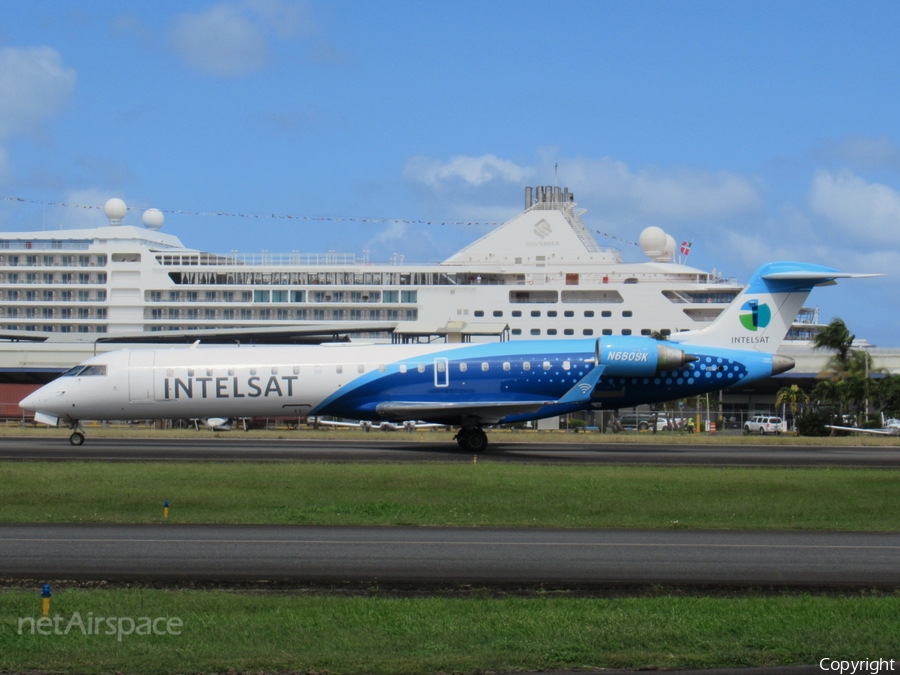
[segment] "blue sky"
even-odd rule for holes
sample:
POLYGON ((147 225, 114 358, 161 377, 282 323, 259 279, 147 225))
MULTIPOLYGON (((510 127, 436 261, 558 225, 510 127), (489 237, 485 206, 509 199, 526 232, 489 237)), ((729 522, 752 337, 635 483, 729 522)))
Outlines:
MULTIPOLYGON (((881 280, 849 282, 813 293, 824 320, 841 315, 856 334, 882 346, 900 346, 894 327, 900 314, 895 272, 900 266, 900 74, 900 4, 893 2, 378 2, 293 2, 286 0, 240 0, 233 2, 0 2, 0 197, 99 205, 116 195, 134 207, 323 217, 477 222, 473 225, 250 219, 169 214, 164 228, 188 245, 215 251, 368 251, 378 261, 400 252, 407 261, 437 261, 521 210, 524 185, 553 184, 553 164, 559 164, 559 183, 571 187, 591 229, 635 241, 644 226, 659 225, 678 240, 694 240, 690 263, 746 281, 758 265, 776 259, 799 259, 849 270, 886 273, 881 280)), ((81 227, 105 222, 99 212, 0 200, 0 230, 81 227)), ((626 260, 642 260, 638 247, 621 245, 626 260)), ((138 210, 125 219, 138 224, 138 210)))

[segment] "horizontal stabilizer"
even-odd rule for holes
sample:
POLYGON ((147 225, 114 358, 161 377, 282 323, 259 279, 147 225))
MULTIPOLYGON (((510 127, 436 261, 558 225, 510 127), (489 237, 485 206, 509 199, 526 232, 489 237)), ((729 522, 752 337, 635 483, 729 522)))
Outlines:
POLYGON ((883 276, 882 274, 872 273, 845 273, 832 271, 824 272, 796 271, 791 272, 775 272, 761 275, 764 280, 817 280, 828 281, 841 278, 867 278, 883 276))

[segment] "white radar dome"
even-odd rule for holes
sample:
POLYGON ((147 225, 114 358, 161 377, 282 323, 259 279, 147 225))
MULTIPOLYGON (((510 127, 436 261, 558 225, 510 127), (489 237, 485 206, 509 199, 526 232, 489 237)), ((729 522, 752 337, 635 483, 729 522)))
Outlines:
POLYGON ((672 235, 666 234, 666 241, 661 262, 670 262, 673 260, 676 250, 677 243, 672 235))
POLYGON ((666 245, 666 233, 659 227, 652 226, 644 229, 640 234, 639 243, 645 255, 653 259, 656 259, 662 256, 666 245))
POLYGON ((145 227, 151 230, 158 231, 164 223, 164 215, 159 209, 153 208, 149 208, 143 213, 142 220, 145 227))
POLYGON ((120 225, 127 212, 127 207, 124 201, 118 198, 112 198, 107 201, 104 206, 104 212, 110 221, 110 225, 120 225))

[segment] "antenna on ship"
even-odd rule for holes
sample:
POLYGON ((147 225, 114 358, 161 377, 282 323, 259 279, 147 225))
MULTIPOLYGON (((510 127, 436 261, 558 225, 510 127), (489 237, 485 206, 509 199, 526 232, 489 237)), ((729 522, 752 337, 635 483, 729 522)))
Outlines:
POLYGON ((122 224, 122 220, 125 216, 127 212, 127 207, 124 201, 118 198, 110 198, 105 204, 103 209, 105 214, 109 219, 110 226, 118 226, 122 224))
POLYGON ((558 163, 555 163, 555 188, 558 188, 558 163))

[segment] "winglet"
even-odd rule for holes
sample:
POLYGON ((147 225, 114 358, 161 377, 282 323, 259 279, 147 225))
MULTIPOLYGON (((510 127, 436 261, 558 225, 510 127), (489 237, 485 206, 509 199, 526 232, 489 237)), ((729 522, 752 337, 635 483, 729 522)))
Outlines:
POLYGON ((559 404, 580 403, 591 401, 591 394, 606 367, 600 365, 593 368, 558 401, 559 404))

